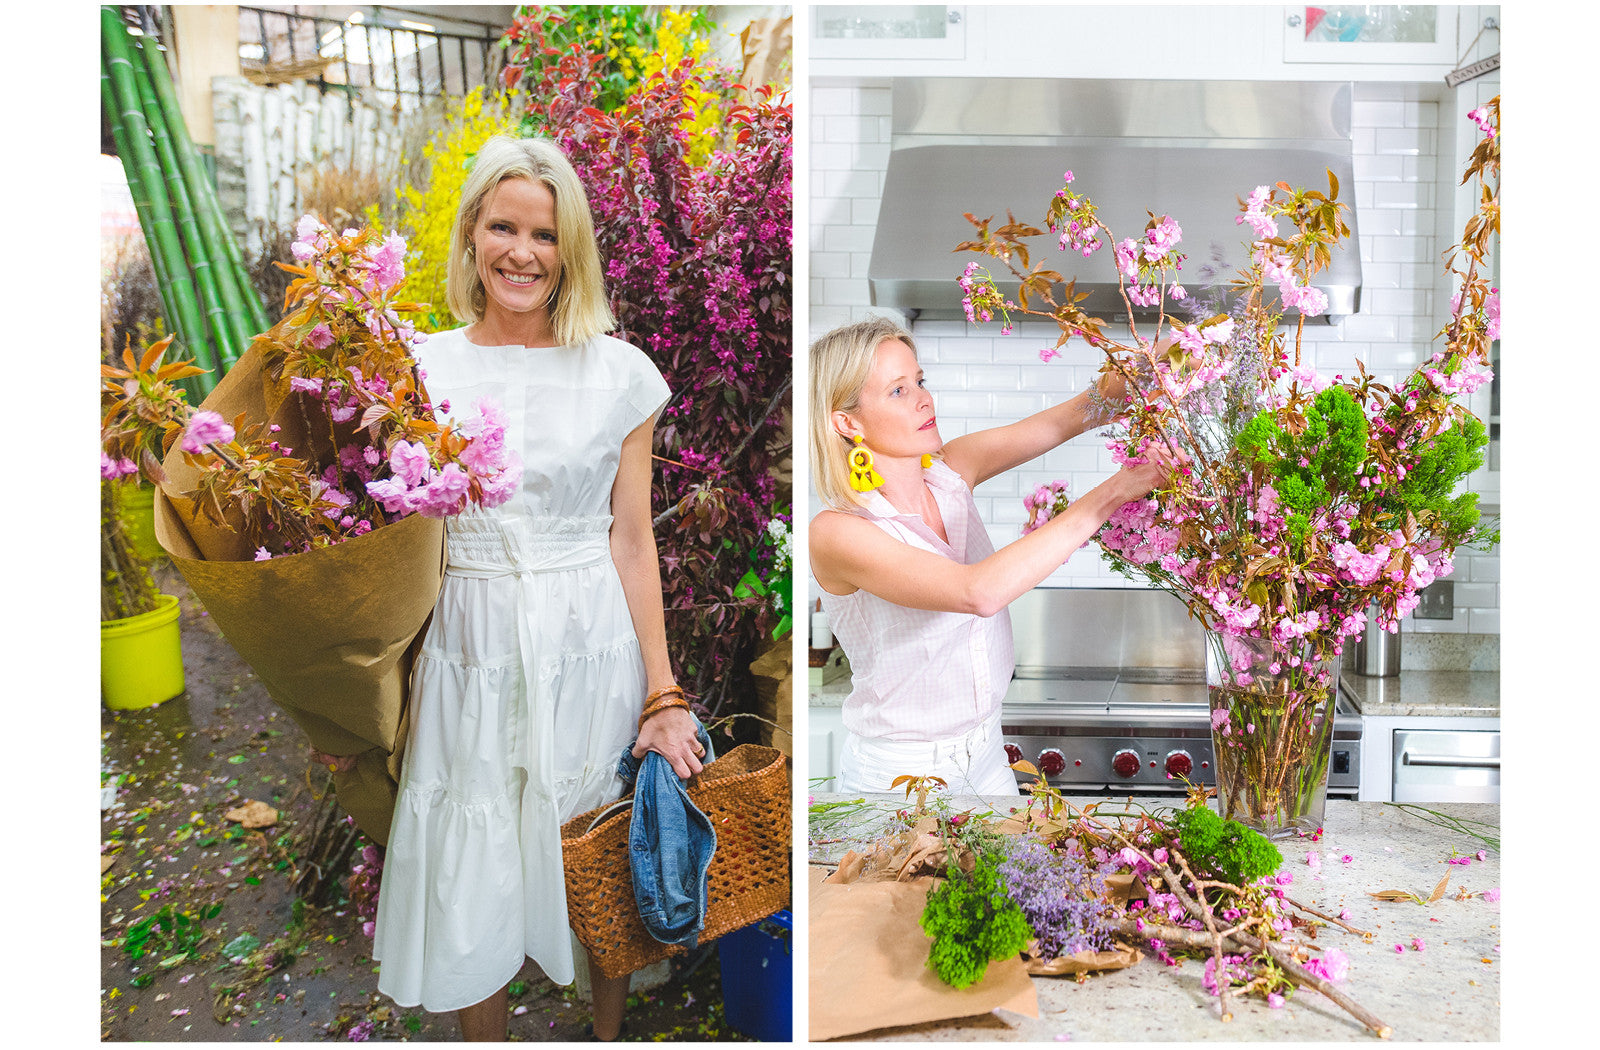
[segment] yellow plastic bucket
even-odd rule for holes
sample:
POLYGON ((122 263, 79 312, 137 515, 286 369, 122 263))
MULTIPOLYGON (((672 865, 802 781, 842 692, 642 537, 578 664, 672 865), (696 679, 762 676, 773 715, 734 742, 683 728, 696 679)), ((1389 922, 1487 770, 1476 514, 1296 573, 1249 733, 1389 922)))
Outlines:
POLYGON ((139 485, 125 481, 123 489, 120 494, 125 532, 136 552, 145 559, 157 559, 165 557, 166 553, 157 540, 154 529, 154 486, 148 483, 139 485))
POLYGON ((185 690, 179 624, 180 606, 176 596, 161 594, 156 610, 133 617, 102 622, 101 673, 103 701, 107 707, 116 710, 129 710, 149 707, 179 695, 185 690))

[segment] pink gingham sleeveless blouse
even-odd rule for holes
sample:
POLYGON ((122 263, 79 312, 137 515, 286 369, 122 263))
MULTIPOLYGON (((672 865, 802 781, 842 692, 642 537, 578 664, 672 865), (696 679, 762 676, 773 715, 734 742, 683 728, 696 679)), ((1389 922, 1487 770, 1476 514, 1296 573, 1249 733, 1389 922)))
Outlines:
MULTIPOLYGON (((957 737, 983 724, 999 707, 1014 670, 1014 653, 1009 613, 1003 609, 993 617, 905 608, 861 589, 844 596, 818 589, 830 628, 850 661, 853 687, 842 708, 843 726, 861 737, 917 741, 944 740, 957 737)), ((923 473, 938 506, 949 540, 948 544, 917 514, 900 514, 878 491, 869 492, 858 513, 901 542, 970 565, 995 552, 968 486, 958 474, 937 460, 923 473)))

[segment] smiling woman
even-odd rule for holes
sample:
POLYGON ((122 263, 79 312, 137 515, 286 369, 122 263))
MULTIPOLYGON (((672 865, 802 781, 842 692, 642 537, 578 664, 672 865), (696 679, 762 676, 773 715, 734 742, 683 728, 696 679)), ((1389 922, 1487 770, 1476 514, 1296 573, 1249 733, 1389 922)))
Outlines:
POLYGON ((555 196, 545 185, 518 178, 504 179, 491 191, 474 226, 469 251, 476 263, 476 272, 488 298, 497 306, 495 313, 515 316, 539 313, 548 318, 547 306, 553 289, 559 284, 560 272, 555 196))
MULTIPOLYGON (((564 154, 548 140, 494 138, 478 150, 453 225, 447 289, 450 308, 467 325, 431 336, 418 355, 434 405, 498 402, 507 445, 522 456, 522 487, 515 498, 492 512, 460 515, 448 522, 446 575, 412 675, 409 736, 378 904, 372 957, 381 961, 379 988, 401 1005, 457 1012, 466 1040, 506 1038, 508 984, 529 957, 558 984, 575 980, 560 838, 561 823, 620 796, 619 756, 658 752, 681 779, 700 771, 704 749, 668 658, 659 567, 650 503, 652 432, 670 391, 643 352, 613 336, 587 198, 564 154)), ((613 1039, 620 1030, 629 977, 607 978, 591 963, 595 1035, 613 1039)))

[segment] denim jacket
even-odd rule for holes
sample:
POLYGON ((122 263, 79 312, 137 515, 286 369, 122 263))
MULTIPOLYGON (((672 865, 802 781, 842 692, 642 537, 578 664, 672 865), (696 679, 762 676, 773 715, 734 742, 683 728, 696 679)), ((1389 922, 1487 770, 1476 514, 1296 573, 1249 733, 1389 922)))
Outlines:
MULTIPOLYGON (((647 931, 660 942, 694 948, 704 925, 707 902, 707 871, 716 847, 716 836, 709 820, 691 801, 683 784, 665 757, 649 751, 641 760, 633 757, 631 744, 623 749, 616 771, 623 780, 635 786, 629 838, 631 870, 639 914, 647 931)), ((697 740, 705 750, 704 763, 714 758, 708 733, 697 721, 697 740)))

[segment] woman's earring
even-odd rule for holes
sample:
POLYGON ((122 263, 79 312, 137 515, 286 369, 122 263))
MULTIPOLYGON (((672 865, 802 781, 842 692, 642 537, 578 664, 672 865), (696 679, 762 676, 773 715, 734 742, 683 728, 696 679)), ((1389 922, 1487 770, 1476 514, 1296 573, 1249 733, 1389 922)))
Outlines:
POLYGON ((924 454, 921 458, 921 465, 923 469, 927 469, 931 467, 933 460, 933 456, 930 454, 924 454))
POLYGON ((856 435, 853 439, 855 446, 849 452, 849 463, 851 471, 850 484, 853 490, 864 493, 875 489, 883 484, 883 478, 875 471, 870 450, 865 447, 861 435, 856 435))

